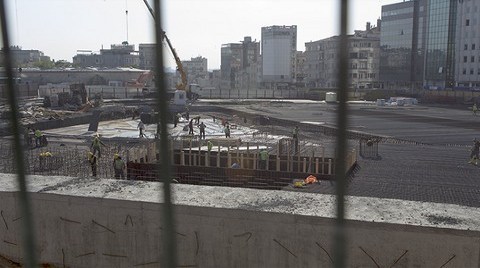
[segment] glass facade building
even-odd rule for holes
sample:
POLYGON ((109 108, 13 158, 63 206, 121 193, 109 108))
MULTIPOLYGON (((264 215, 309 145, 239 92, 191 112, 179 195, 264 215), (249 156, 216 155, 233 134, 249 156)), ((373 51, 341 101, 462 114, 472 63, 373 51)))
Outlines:
POLYGON ((425 34, 426 0, 415 0, 382 6, 382 14, 380 40, 380 78, 385 88, 418 88, 422 86, 423 82, 423 73, 425 34))
POLYGON ((455 35, 457 6, 458 0, 436 0, 434 1, 429 1, 428 8, 428 30, 426 46, 425 69, 425 86, 428 88, 452 88, 455 84, 454 74, 455 70, 455 35))

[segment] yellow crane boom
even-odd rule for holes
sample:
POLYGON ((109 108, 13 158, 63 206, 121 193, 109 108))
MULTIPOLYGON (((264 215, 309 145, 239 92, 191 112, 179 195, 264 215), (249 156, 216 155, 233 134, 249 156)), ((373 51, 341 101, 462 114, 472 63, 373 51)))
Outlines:
MULTIPOLYGON (((163 34, 163 38, 166 40, 167 44, 171 51, 174 57, 177 67, 177 71, 180 73, 181 77, 181 82, 177 84, 176 85, 176 89, 186 91, 187 87, 187 77, 181 61, 172 45, 170 40, 167 36, 165 32, 165 31, 162 30, 163 34)), ((150 5, 147 0, 143 0, 144 3, 154 19, 155 19, 155 15, 154 11, 150 5)))

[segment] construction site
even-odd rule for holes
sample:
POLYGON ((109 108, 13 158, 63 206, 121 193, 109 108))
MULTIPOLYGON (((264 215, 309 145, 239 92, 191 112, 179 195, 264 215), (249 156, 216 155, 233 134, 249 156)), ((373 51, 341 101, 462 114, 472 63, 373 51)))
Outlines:
MULTIPOLYGON (((219 105, 204 104, 200 102, 188 106, 188 120, 185 113, 177 115, 179 119, 176 128, 171 122, 169 126, 170 146, 169 152, 174 169, 172 179, 179 183, 247 187, 265 189, 281 189, 287 186, 291 187, 294 180, 304 179, 311 174, 316 174, 318 180, 329 180, 333 178, 335 166, 334 143, 335 130, 324 126, 315 126, 305 127, 300 124, 224 108, 219 105), (201 139, 199 126, 202 122, 205 127, 205 137, 201 139), (299 138, 292 137, 295 126, 299 127, 299 138), (230 137, 226 137, 224 128, 228 125, 230 129, 230 137), (189 134, 189 121, 193 121, 193 134, 189 134), (261 151, 267 151, 267 159, 261 159, 261 151), (320 139, 308 138, 320 135, 325 136, 320 139), (231 168, 234 163, 238 164, 239 168, 231 168)), ((158 176, 154 173, 159 155, 156 136, 157 124, 150 124, 153 108, 147 106, 143 100, 136 106, 132 104, 132 100, 127 100, 128 105, 117 102, 111 104, 106 102, 101 106, 74 113, 58 109, 54 110, 30 104, 25 112, 24 123, 25 128, 40 130, 49 144, 35 145, 35 132, 26 133, 24 142, 29 174, 74 176, 89 177, 92 173, 87 158, 94 137, 98 135, 104 144, 98 157, 97 178, 114 178, 113 161, 116 153, 126 161, 126 179, 137 180, 158 180, 158 176), (146 126, 143 136, 139 136, 138 124, 144 120, 146 126)), ((348 173, 355 169, 357 153, 355 147, 351 146, 349 153, 348 173)), ((3 172, 14 173, 11 157, 4 157, 2 162, 3 172)), ((12 152, 11 143, 6 139, 2 144, 3 151, 12 152)), ((369 136, 358 134, 358 138, 369 136)))
MULTIPOLYGON (((308 98, 306 92, 278 89, 249 89, 237 95, 214 90, 195 91, 182 76, 176 88, 168 91, 167 148, 160 149, 159 111, 153 87, 146 87, 147 81, 136 79, 136 88, 108 88, 87 86, 81 83, 51 85, 33 97, 21 98, 19 103, 22 147, 29 192, 33 201, 36 237, 40 240, 35 249, 43 265, 49 267, 159 267, 163 257, 161 240, 163 227, 159 222, 164 203, 161 188, 166 178, 172 185, 175 223, 181 267, 330 267, 334 264, 331 256, 334 240, 337 175, 346 176, 347 230, 350 240, 345 249, 349 256, 348 267, 387 265, 391 267, 476 267, 480 263, 479 254, 480 184, 477 164, 470 159, 472 144, 479 136, 478 118, 467 105, 448 106, 430 103, 427 93, 420 103, 414 98, 394 97, 372 101, 361 100, 357 93, 349 94, 346 136, 346 157, 338 160, 337 147, 339 103, 334 92, 326 92, 323 98, 308 98), (163 166, 162 155, 169 157, 169 178, 158 172, 163 166), (343 164, 342 174, 337 174, 339 163, 343 164)), ((3 224, 0 263, 9 267, 22 267, 24 260, 19 222, 22 217, 15 177, 16 170, 9 104, 4 101, 0 106, 1 124, 0 171, 3 175, 0 197, 3 224)), ((455 93, 450 98, 475 99, 476 94, 455 93)), ((152 79, 151 74, 141 73, 140 77, 152 79)))
MULTIPOLYGON (((206 87, 189 82, 182 62, 166 33, 158 27, 155 40, 162 40, 176 63, 175 81, 167 86, 163 73, 157 82, 153 71, 134 68, 36 71, 18 69, 6 79, 25 82, 0 86, 0 263, 1 267, 179 267, 480 267, 480 188, 478 154, 480 126, 476 107, 480 92, 441 90, 414 94, 410 91, 356 90, 343 95, 349 85, 323 90, 300 87, 293 83, 274 83, 261 87, 206 87)), ((155 20, 155 13, 148 1, 143 0, 150 14, 155 20)), ((135 49, 126 41, 116 49, 135 49)), ((163 70, 164 66, 159 64, 152 69, 163 70)))
MULTIPOLYGON (((331 226, 335 190, 336 138, 337 130, 335 121, 338 104, 321 101, 277 99, 224 100, 200 98, 193 103, 188 103, 184 112, 168 123, 171 176, 175 194, 176 213, 183 265, 206 266, 230 266, 236 264, 255 267, 274 266, 278 267, 323 265, 330 266, 332 241, 328 231, 314 235, 309 228, 328 230, 331 226), (254 248, 269 248, 268 254, 285 256, 271 260, 242 258, 239 255, 252 256, 254 248), (230 236, 237 241, 219 252, 225 257, 236 250, 238 258, 215 258, 210 254, 230 236), (304 234, 291 237, 281 235, 293 227, 304 234), (295 248, 310 243, 316 246, 303 253, 296 252, 295 248), (303 256, 304 265, 295 264, 297 254, 303 256), (267 229, 274 225, 271 218, 282 224, 275 229, 267 229), (199 126, 203 123, 206 137, 201 136, 199 126), (228 124, 231 137, 226 137, 225 128, 228 124), (193 134, 189 134, 189 122, 193 124, 193 134), (224 228, 215 218, 227 224, 224 228), (258 238, 249 242, 252 234, 258 238)), ((436 266, 452 262, 464 267, 478 264, 478 214, 479 194, 478 167, 468 163, 469 148, 478 131, 475 123, 478 119, 467 109, 454 109, 416 104, 400 106, 379 106, 376 102, 350 101, 349 108, 348 146, 345 173, 348 177, 347 193, 352 243, 347 248, 353 263, 368 265, 382 262, 407 267, 414 263, 436 266), (460 240, 439 251, 424 250, 435 244, 460 240), (393 236, 399 235, 389 250, 379 247, 393 236), (385 237, 373 230, 384 227, 385 237)), ((35 144, 34 131, 27 132, 24 148, 30 187, 34 194, 35 215, 42 225, 39 232, 53 233, 49 226, 64 226, 54 245, 42 248, 41 260, 52 265, 82 267, 93 265, 127 267, 157 267, 161 258, 155 240, 160 237, 150 219, 161 210, 155 206, 162 202, 157 189, 161 176, 157 172, 160 152, 157 143, 157 124, 151 122, 155 112, 153 99, 102 100, 99 105, 79 106, 79 111, 45 108, 42 99, 30 99, 22 103, 22 126, 42 132, 47 142, 35 144), (87 156, 95 137, 99 137, 102 142, 94 176, 87 156), (67 239, 76 228, 81 225, 90 242, 85 243, 67 239), (115 177, 114 160, 118 154, 126 162, 124 177, 115 177), (56 216, 47 217, 37 214, 52 210, 50 203, 55 205, 56 216), (138 240, 145 242, 123 248, 118 245, 138 240), (140 136, 139 125, 143 118, 145 127, 140 136), (147 210, 132 207, 154 205, 147 210), (125 235, 132 231, 136 234, 133 239, 125 235), (152 238, 143 237, 146 231, 152 238), (90 251, 93 242, 96 251, 90 251), (133 254, 132 250, 145 252, 133 254)), ((5 224, 3 256, 11 263, 19 263, 18 235, 10 232, 19 214, 12 208, 1 207, 5 224)), ((7 126, 3 127, 1 167, 5 177, 3 190, 10 193, 15 172, 11 139, 7 126)), ((8 204, 15 201, 5 195, 3 203, 8 204)))

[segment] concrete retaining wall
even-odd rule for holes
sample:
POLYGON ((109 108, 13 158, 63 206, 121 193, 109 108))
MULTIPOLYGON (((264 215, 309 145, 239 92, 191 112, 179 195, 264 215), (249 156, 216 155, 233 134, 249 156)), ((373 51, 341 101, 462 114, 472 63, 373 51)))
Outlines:
MULTIPOLYGON (((332 267, 334 222, 332 218, 303 215, 302 209, 294 209, 298 203, 318 210, 333 209, 316 203, 317 195, 276 191, 225 189, 225 197, 235 194, 236 199, 243 200, 251 194, 253 199, 235 208, 227 208, 222 202, 229 203, 229 198, 222 198, 220 190, 214 187, 181 186, 175 189, 177 197, 181 192, 199 203, 183 204, 182 200, 175 206, 178 259, 180 267, 332 267), (204 204, 201 200, 205 195, 216 196, 217 203, 204 204), (288 210, 283 213, 265 211, 282 205, 288 210), (262 203, 258 203, 258 196, 266 197, 262 203), (295 200, 287 196, 304 195, 295 200), (278 198, 278 193, 288 198, 278 198)), ((138 201, 152 195, 159 184, 110 181, 90 181, 87 188, 81 180, 76 179, 68 181, 50 178, 54 183, 32 194, 36 230, 37 252, 42 262, 61 267, 159 267, 162 257, 162 243, 161 204, 157 201, 138 201), (69 189, 75 193, 71 195, 58 193, 58 188, 69 189), (114 192, 124 192, 113 198, 108 196, 114 192), (127 193, 136 192, 133 198, 129 198, 127 193)), ((348 224, 348 267, 479 267, 480 235, 478 231, 461 230, 350 220, 348 224)), ((0 206, 2 219, 0 223, 0 256, 22 263, 21 235, 21 223, 18 194, 11 192, 0 192, 0 206)), ((42 180, 44 186, 49 184, 42 180)))

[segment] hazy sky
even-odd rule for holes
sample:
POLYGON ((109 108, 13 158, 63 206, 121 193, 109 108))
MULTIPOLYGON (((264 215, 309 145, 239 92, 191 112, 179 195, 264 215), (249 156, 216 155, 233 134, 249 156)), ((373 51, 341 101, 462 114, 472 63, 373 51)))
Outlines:
MULTIPOLYGON (((208 69, 218 69, 220 65, 220 49, 222 44, 240 42, 246 35, 260 41, 261 27, 275 25, 297 25, 297 50, 304 50, 304 43, 329 37, 338 33, 338 9, 340 0, 162 0, 164 28, 179 56, 183 61, 199 55, 208 58, 208 69)), ((128 22, 128 42, 138 48, 138 43, 154 43, 153 20, 142 0, 7 0, 11 44, 20 46, 24 49, 36 49, 42 51, 53 59, 71 61, 77 50, 86 50, 99 51, 102 47, 109 48, 111 44, 119 44, 127 39, 127 20, 128 22), (128 9, 128 20, 125 14, 128 9)), ((381 5, 400 2, 404 0, 351 0, 350 19, 350 33, 355 29, 364 29, 367 21, 375 25, 377 20, 381 15, 381 5)), ((168 67, 176 66, 170 53, 166 57, 168 67)), ((150 4, 153 8, 153 0, 149 0, 150 4)))

